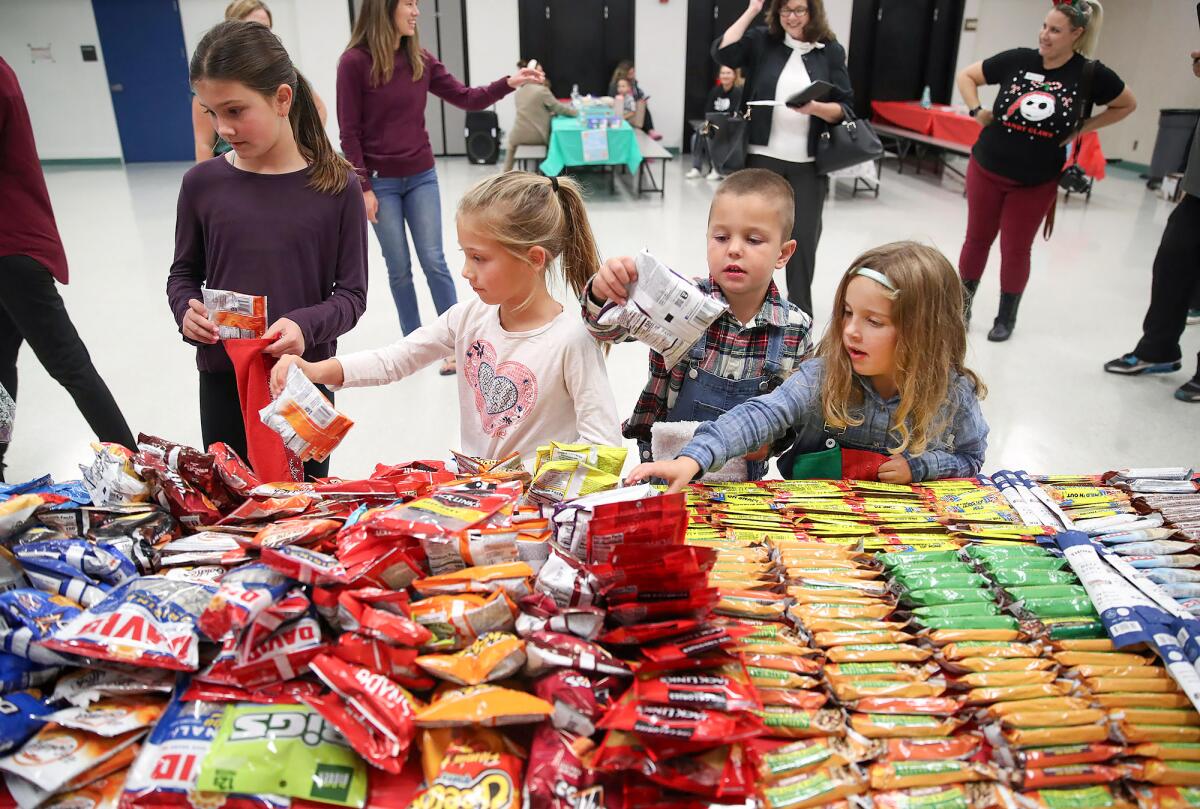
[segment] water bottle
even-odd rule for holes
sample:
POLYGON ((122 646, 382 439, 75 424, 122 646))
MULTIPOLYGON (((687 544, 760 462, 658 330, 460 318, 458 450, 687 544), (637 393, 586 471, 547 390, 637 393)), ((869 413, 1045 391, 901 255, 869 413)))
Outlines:
POLYGON ((931 92, 930 86, 926 85, 923 90, 920 102, 920 106, 924 109, 929 109, 932 107, 931 92))
POLYGON ((573 85, 571 93, 571 101, 576 110, 579 111, 582 105, 582 100, 579 91, 578 83, 574 84, 573 85))

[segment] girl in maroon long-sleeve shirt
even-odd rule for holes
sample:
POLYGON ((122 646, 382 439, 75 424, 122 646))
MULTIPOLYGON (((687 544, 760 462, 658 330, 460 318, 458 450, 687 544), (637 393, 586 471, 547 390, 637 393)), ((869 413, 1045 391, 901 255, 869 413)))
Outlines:
MULTIPOLYGON (((365 0, 357 17, 349 46, 340 59, 337 75, 337 110, 343 152, 359 174, 368 216, 379 239, 388 270, 389 284, 405 336, 421 326, 408 245, 407 225, 439 315, 456 302, 455 288, 443 253, 439 187, 424 117, 428 92, 466 110, 484 110, 524 83, 545 78, 540 70, 527 68, 481 87, 466 87, 439 61, 420 47, 416 25, 419 14, 416 0, 365 0)), ((454 373, 453 360, 446 360, 441 373, 454 373)))
MULTIPOLYGON (((202 301, 202 287, 266 296, 270 323, 264 337, 273 341, 265 351, 270 355, 297 354, 314 361, 335 355, 337 338, 354 327, 366 304, 366 230, 362 195, 350 164, 337 155, 322 128, 309 84, 295 68, 278 38, 261 24, 229 20, 209 30, 198 46, 189 67, 195 95, 232 152, 196 165, 184 176, 178 202, 175 257, 167 285, 170 305, 185 341, 197 346, 203 443, 225 442, 244 455, 246 439, 235 374, 202 301)), ((305 465, 308 475, 323 476, 328 462, 305 465)))

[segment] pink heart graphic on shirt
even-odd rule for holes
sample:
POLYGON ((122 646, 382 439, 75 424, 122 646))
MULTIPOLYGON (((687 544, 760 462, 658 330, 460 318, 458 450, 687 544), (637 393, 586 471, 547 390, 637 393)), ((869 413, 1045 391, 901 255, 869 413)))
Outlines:
POLYGON ((465 379, 474 391, 474 398, 482 429, 488 435, 495 438, 503 437, 531 411, 537 400, 538 387, 536 377, 528 367, 518 362, 511 361, 497 362, 496 350, 489 341, 477 340, 468 347, 466 354, 465 379))

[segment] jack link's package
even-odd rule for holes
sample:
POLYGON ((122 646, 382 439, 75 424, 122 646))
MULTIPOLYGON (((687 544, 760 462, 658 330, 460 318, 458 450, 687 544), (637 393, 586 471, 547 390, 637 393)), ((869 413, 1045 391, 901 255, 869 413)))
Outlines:
POLYGON ((219 340, 244 339, 257 339, 263 337, 267 329, 267 296, 257 296, 222 290, 203 289, 203 303, 208 312, 209 320, 218 327, 218 336, 219 340))
POLYGON ((643 249, 635 259, 637 279, 629 288, 626 304, 608 303, 601 312, 598 323, 603 326, 620 326, 627 330, 630 336, 646 344, 662 355, 667 368, 673 368, 690 348, 698 341, 708 328, 727 308, 714 298, 704 294, 695 284, 672 270, 643 249))

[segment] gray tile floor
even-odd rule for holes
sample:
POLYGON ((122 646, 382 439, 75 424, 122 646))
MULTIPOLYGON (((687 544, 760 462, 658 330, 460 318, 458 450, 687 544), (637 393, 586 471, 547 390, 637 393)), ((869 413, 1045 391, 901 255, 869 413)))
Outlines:
MULTIPOLYGON (((1200 407, 1176 402, 1171 395, 1187 374, 1127 380, 1102 373, 1102 363, 1134 346, 1149 293, 1150 266, 1171 206, 1147 191, 1134 174, 1115 169, 1097 188, 1089 205, 1076 198, 1060 209, 1054 239, 1035 245, 1032 278, 1015 335, 1008 344, 990 344, 985 339, 998 295, 998 249, 994 254, 977 301, 968 360, 991 388, 983 407, 992 429, 986 469, 1010 468, 1069 473, 1097 472, 1123 465, 1188 465, 1200 463, 1200 407)), ((181 342, 166 304, 164 285, 172 255, 176 196, 185 163, 78 169, 50 168, 47 178, 74 279, 63 292, 70 313, 134 429, 194 444, 200 440, 193 352, 181 342)), ((818 329, 826 323, 835 282, 853 257, 868 246, 912 237, 934 244, 955 260, 967 220, 961 183, 953 177, 898 175, 889 163, 880 196, 851 198, 844 183, 827 203, 814 292, 818 329)), ((364 476, 376 462, 445 456, 458 444, 454 384, 431 368, 391 387, 344 392, 337 403, 357 424, 333 458, 334 473, 364 476)), ((713 185, 705 180, 683 180, 684 160, 667 168, 666 195, 635 198, 620 180, 614 196, 599 178, 589 178, 591 220, 604 256, 629 254, 645 246, 683 273, 704 275, 704 228, 713 185)), ((10 482, 49 472, 61 478, 78 475, 76 465, 87 460, 90 434, 67 394, 49 378, 27 347, 19 360, 22 379, 15 438, 8 456, 10 482)), ((369 307, 356 329, 341 341, 345 350, 389 343, 400 334, 377 242, 371 237, 369 307)), ((463 159, 439 159, 447 259, 456 276, 461 266, 451 212, 461 192, 496 168, 470 165, 463 159)), ((646 349, 626 344, 610 353, 609 372, 619 408, 626 415, 645 380, 646 349)), ((1188 374, 1200 344, 1200 325, 1183 337, 1188 374)), ((425 318, 434 317, 429 295, 418 281, 425 318)), ((459 278, 460 297, 473 294, 459 278)))

